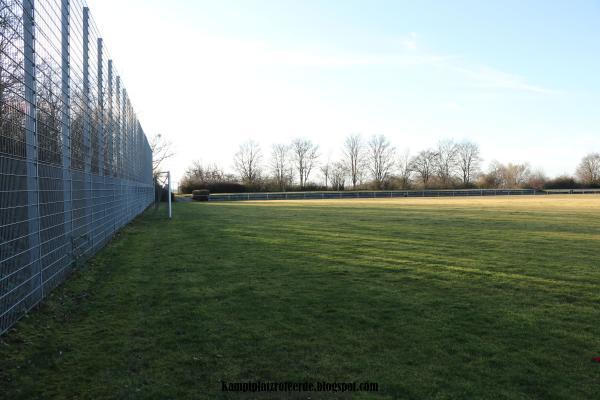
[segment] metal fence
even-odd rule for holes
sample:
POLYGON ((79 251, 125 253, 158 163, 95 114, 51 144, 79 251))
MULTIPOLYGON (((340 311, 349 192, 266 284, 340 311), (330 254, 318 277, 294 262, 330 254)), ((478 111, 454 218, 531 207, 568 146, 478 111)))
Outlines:
POLYGON ((153 200, 152 167, 152 152, 119 76, 90 15, 88 7, 80 0, 0 0, 0 279, 0 333, 4 332, 27 311, 37 304, 54 288, 64 280, 76 262, 92 255, 106 243, 116 231, 145 209, 153 200))
POLYGON ((211 194, 208 201, 236 201, 269 200, 299 200, 322 199, 354 199, 358 198, 363 199, 374 198, 425 197, 454 197, 477 196, 510 196, 533 195, 582 194, 593 194, 600 195, 600 189, 557 189, 547 190, 525 189, 464 189, 460 190, 416 190, 394 191, 345 191, 323 192, 299 192, 277 193, 250 193, 228 194, 211 194))
POLYGON ((283 200, 340 199, 347 199, 392 198, 407 197, 411 198, 418 197, 454 197, 477 196, 506 196, 539 195, 591 194, 600 195, 600 189, 555 189, 547 190, 525 189, 463 189, 459 190, 416 190, 394 191, 339 191, 317 192, 248 193, 228 194, 211 194, 208 201, 216 201, 220 202, 233 201, 283 200))
POLYGON ((440 190, 400 191, 348 191, 326 192, 300 192, 278 193, 252 193, 230 194, 211 194, 208 201, 232 201, 265 200, 298 200, 321 199, 354 199, 359 198, 363 199, 374 198, 424 197, 448 197, 471 196, 504 196, 533 195, 543 193, 532 189, 467 189, 463 190, 440 190))
POLYGON ((232 201, 265 200, 307 200, 340 199, 381 199, 399 197, 454 197, 477 196, 523 196, 542 195, 565 194, 593 194, 600 195, 600 189, 557 189, 547 190, 525 189, 462 189, 458 190, 397 190, 385 191, 381 190, 375 191, 331 192, 300 192, 278 193, 246 193, 224 194, 211 194, 208 199, 210 201, 232 201))

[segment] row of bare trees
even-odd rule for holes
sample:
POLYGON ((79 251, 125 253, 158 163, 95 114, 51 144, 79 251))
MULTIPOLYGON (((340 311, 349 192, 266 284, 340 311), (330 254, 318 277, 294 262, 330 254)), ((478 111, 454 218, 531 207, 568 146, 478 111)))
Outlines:
POLYGON ((290 145, 280 144, 272 145, 271 156, 265 166, 263 156, 259 143, 251 140, 241 145, 234 157, 234 166, 239 175, 241 182, 250 185, 255 185, 266 178, 265 171, 269 177, 282 190, 294 184, 296 177, 301 188, 304 188, 316 168, 319 156, 319 146, 306 139, 296 139, 290 145))
POLYGON ((335 161, 328 159, 319 163, 319 146, 306 139, 296 139, 290 144, 276 144, 272 146, 270 157, 265 161, 260 145, 253 140, 243 143, 234 156, 234 166, 243 184, 255 185, 262 180, 267 179, 274 181, 280 190, 284 190, 297 182, 301 189, 305 188, 316 170, 320 172, 325 188, 341 189, 346 186, 346 179, 353 190, 368 184, 378 189, 389 187, 393 183, 405 188, 410 186, 415 179, 426 188, 436 179, 436 185, 447 186, 456 186, 459 182, 468 187, 479 172, 481 160, 479 148, 475 143, 468 141, 457 143, 451 140, 441 141, 436 148, 422 151, 413 157, 407 152, 399 153, 385 135, 374 135, 368 141, 358 134, 353 134, 346 138, 341 150, 341 158, 335 161))
POLYGON ((482 160, 479 147, 476 143, 469 141, 455 142, 451 140, 441 140, 435 148, 421 151, 414 157, 410 158, 409 154, 405 152, 399 163, 403 184, 409 184, 413 175, 420 182, 423 187, 427 187, 431 185, 445 187, 458 186, 471 187, 481 171, 481 164, 482 160))
POLYGON ((490 188, 501 187, 507 188, 522 187, 527 187, 539 189, 544 188, 565 188, 588 187, 600 187, 600 153, 590 153, 582 158, 576 170, 575 176, 560 176, 554 179, 549 179, 542 170, 532 170, 527 163, 521 164, 512 164, 514 163, 503 164, 496 161, 491 162, 486 173, 480 174, 478 178, 478 186, 490 188))

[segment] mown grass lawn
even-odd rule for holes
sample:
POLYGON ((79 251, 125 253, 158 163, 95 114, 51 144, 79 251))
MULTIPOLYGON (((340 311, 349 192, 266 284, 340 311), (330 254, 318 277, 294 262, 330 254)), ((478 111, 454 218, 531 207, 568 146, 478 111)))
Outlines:
POLYGON ((150 210, 124 230, 113 242, 9 333, 0 339, 0 397, 8 399, 66 398, 92 399, 333 398, 333 394, 303 393, 291 397, 222 393, 221 381, 296 381, 377 382, 378 393, 354 393, 347 398, 430 399, 591 399, 600 397, 600 364, 590 362, 600 351, 600 196, 513 198, 354 200, 176 204, 172 222, 150 210))

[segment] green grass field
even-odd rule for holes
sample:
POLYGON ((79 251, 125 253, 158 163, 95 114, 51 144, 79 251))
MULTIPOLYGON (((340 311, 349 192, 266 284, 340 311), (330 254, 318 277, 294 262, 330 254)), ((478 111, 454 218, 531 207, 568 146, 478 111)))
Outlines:
POLYGON ((600 352, 600 196, 543 196, 515 198, 424 199, 201 203, 175 204, 173 222, 150 210, 129 226, 103 251, 50 296, 43 306, 16 325, 16 329, 0 339, 0 399, 68 398, 93 399, 333 398, 332 394, 304 393, 288 397, 222 393, 221 381, 296 381, 377 382, 378 393, 354 393, 342 398, 433 399, 593 399, 600 394, 600 364, 591 362, 600 352))

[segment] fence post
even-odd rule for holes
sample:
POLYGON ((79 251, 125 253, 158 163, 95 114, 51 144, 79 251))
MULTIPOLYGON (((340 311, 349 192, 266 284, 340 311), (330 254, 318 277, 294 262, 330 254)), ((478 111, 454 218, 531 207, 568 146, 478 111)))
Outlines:
POLYGON ((114 77, 113 70, 113 61, 108 59, 108 107, 108 111, 107 118, 108 122, 105 130, 105 134, 107 134, 107 142, 108 146, 107 151, 107 159, 108 163, 107 168, 107 175, 112 178, 113 164, 113 140, 114 120, 113 109, 114 105, 113 98, 113 81, 114 77))
POLYGON ((115 183, 114 174, 114 154, 113 156, 114 148, 114 116, 113 109, 114 105, 113 92, 114 89, 113 84, 113 61, 108 59, 108 93, 109 103, 107 119, 108 118, 107 130, 108 138, 107 160, 108 164, 107 173, 110 189, 110 195, 111 199, 109 209, 110 217, 111 219, 112 231, 114 234, 115 228, 115 208, 116 210, 114 181, 115 183))
POLYGON ((122 96, 120 76, 116 76, 115 81, 115 92, 116 100, 115 109, 117 112, 117 116, 115 120, 114 138, 115 142, 116 151, 113 177, 115 177, 115 182, 113 186, 113 191, 115 199, 115 209, 116 209, 114 218, 115 228, 115 232, 120 226, 120 213, 122 201, 121 197, 122 191, 121 192, 122 176, 122 146, 121 142, 122 130, 122 96))
POLYGON ((25 119, 25 132, 27 167, 27 205, 28 235, 31 271, 30 284, 34 285, 31 292, 40 294, 32 297, 33 305, 43 297, 43 284, 41 266, 40 216, 39 203, 39 184, 37 128, 36 120, 37 116, 36 98, 35 33, 35 5, 34 0, 23 0, 22 6, 24 39, 24 91, 26 112, 25 119))
POLYGON ((72 239, 72 187, 71 164, 71 143, 70 120, 70 50, 69 42, 70 38, 70 0, 61 0, 61 66, 62 74, 61 81, 62 97, 61 120, 62 154, 63 195, 64 221, 65 247, 66 252, 71 256, 73 252, 72 239))
POLYGON ((127 137, 128 122, 127 107, 127 92, 125 88, 122 88, 122 97, 121 138, 122 165, 123 169, 123 173, 121 177, 121 188, 123 209, 122 214, 123 220, 121 225, 124 225, 128 217, 128 199, 129 195, 128 192, 129 188, 126 181, 130 178, 126 175, 127 167, 126 165, 128 156, 127 152, 128 148, 127 137))
POLYGON ((105 132, 104 127, 104 75, 102 58, 103 58, 103 38, 97 38, 97 81, 98 99, 97 110, 98 130, 97 135, 98 161, 98 175, 103 176, 104 174, 104 150, 103 141, 105 132))
POLYGON ((90 98, 89 69, 89 8, 84 6, 83 11, 83 92, 84 105, 83 132, 84 154, 84 170, 85 192, 85 214, 86 225, 85 234, 87 237, 88 243, 93 249, 92 224, 93 211, 92 202, 93 184, 91 176, 91 123, 90 119, 91 115, 90 98))
MULTIPOLYGON (((104 88, 103 53, 103 42, 102 38, 97 38, 97 84, 98 96, 95 114, 96 114, 97 126, 96 138, 98 155, 97 160, 97 164, 98 172, 97 181, 94 185, 96 192, 94 201, 99 207, 93 212, 98 213, 102 210, 100 218, 103 224, 106 208, 104 201, 105 176, 104 171, 104 137, 105 133, 104 126, 104 88)), ((105 240, 103 235, 100 239, 101 244, 105 240)), ((105 233, 102 229, 101 233, 105 233)), ((97 214, 96 219, 99 219, 97 214)))

